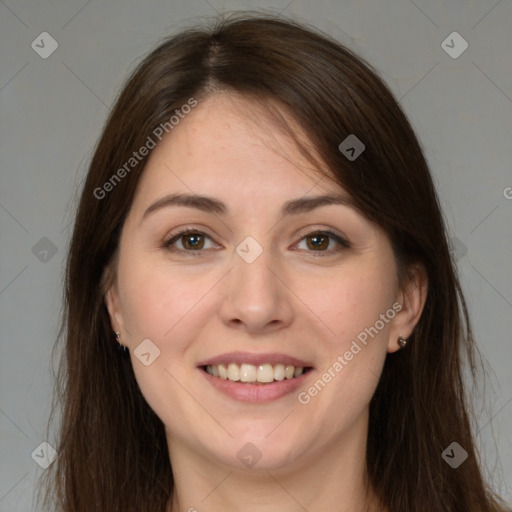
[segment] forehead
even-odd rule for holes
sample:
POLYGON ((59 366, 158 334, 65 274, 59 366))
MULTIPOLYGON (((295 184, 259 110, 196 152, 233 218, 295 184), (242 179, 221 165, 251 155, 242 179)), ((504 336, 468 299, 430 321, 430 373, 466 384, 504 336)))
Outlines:
POLYGON ((285 126, 289 127, 297 138, 309 148, 314 149, 299 125, 283 112, 271 112, 255 101, 233 93, 222 92, 210 96, 203 100, 166 135, 153 151, 147 163, 139 184, 140 192, 156 194, 164 184, 195 193, 217 190, 223 193, 236 190, 240 193, 252 191, 253 195, 281 191, 290 195, 305 193, 321 180, 323 190, 342 191, 341 187, 325 179, 325 166, 320 170, 321 164, 316 166, 302 154, 295 142, 286 131, 285 126))

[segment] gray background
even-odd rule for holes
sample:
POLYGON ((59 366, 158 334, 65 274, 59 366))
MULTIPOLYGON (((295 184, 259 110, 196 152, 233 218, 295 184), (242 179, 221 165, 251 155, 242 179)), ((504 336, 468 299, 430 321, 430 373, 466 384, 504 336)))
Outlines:
MULTIPOLYGON (((135 64, 163 36, 225 10, 264 9, 310 22, 358 52, 375 66, 403 104, 423 144, 442 201, 480 349, 487 362, 488 384, 485 389, 486 401, 475 395, 478 424, 477 441, 495 488, 512 502, 512 343, 512 235, 512 1, 356 0, 341 2, 295 0, 249 2, 238 0, 104 1, 95 0, 49 1, 0 0, 0 94, 1 108, 0 139, 0 314, 1 330, 0 391, 0 511, 36 511, 31 501, 35 478, 43 471, 30 456, 45 438, 45 431, 52 391, 50 351, 56 337, 61 300, 62 274, 78 188, 83 180, 91 154, 115 95, 135 64), (470 45, 464 53, 453 59, 440 44, 455 30, 470 45), (40 33, 47 32, 58 42, 58 49, 45 60, 30 46, 33 41, 49 50, 49 39, 42 43, 40 33)), ((447 39, 454 52, 462 48, 459 41, 447 39)))

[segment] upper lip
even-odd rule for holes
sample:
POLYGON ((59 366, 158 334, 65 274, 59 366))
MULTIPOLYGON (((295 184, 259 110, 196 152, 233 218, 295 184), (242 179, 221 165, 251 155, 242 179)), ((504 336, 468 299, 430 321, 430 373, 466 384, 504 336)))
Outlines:
POLYGON ((226 365, 230 363, 235 363, 239 365, 244 363, 256 366, 264 364, 269 364, 273 365, 277 364, 292 365, 296 367, 313 367, 310 363, 288 355, 280 353, 259 353, 237 352, 230 352, 210 358, 199 363, 198 366, 213 366, 221 364, 226 365))

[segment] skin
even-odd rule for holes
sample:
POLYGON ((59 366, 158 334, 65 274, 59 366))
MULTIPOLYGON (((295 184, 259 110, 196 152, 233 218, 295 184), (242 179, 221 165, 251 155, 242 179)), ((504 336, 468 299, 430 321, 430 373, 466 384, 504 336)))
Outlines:
POLYGON ((289 200, 331 193, 346 194, 342 187, 308 169, 298 150, 257 105, 232 93, 218 93, 200 102, 153 151, 138 185, 136 195, 122 231, 114 281, 105 296, 113 330, 121 332, 121 342, 129 347, 136 379, 148 403, 165 424, 175 481, 174 498, 168 509, 176 512, 242 510, 249 512, 306 510, 313 512, 329 510, 348 511, 378 510, 365 501, 364 469, 369 405, 387 354, 398 350, 397 336, 410 336, 425 304, 427 284, 423 268, 415 268, 407 285, 400 290, 395 259, 389 240, 383 231, 350 206, 334 204, 282 217, 279 209, 289 200), (296 392, 265 404, 242 403, 216 391, 196 367, 200 361, 230 351, 280 352, 311 362, 313 369, 301 390, 307 390, 351 345, 361 331, 373 325, 397 301, 403 308, 343 368, 317 395, 304 405, 298 401, 296 392), (148 207, 171 192, 209 196, 226 204, 228 213, 212 213, 185 206, 168 206, 142 217, 148 207), (174 253, 162 246, 183 226, 208 234, 200 251, 190 249, 190 238, 176 239, 174 253), (247 263, 234 249, 249 235, 264 249, 255 262, 247 263), (150 339, 161 354, 147 367, 133 353, 143 339, 150 339), (262 457, 251 469, 243 465, 236 453, 247 443, 254 444, 262 457), (328 229, 349 241, 349 249, 338 244, 335 239, 323 239, 319 250, 306 235, 328 229))

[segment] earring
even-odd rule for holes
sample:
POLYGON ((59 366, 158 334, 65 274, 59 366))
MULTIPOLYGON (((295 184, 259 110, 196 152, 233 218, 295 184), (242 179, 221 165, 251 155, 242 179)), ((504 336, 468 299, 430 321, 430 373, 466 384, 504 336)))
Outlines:
POLYGON ((408 340, 400 336, 398 339, 398 343, 402 349, 407 345, 408 340))
POLYGON ((120 343, 119 341, 120 337, 120 332, 115 331, 116 339, 117 346, 116 344, 116 350, 123 353, 127 353, 128 352, 128 348, 120 343))

